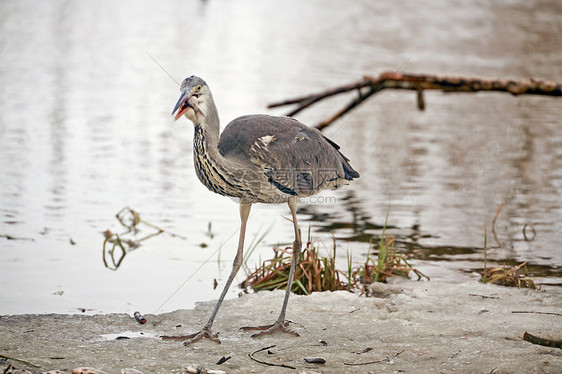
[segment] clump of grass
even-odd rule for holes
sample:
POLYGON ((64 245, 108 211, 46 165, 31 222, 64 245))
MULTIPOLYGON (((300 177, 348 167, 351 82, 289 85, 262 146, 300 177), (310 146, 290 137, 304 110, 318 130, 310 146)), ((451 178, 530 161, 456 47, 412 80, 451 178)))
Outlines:
MULTIPOLYGON (((326 291, 346 290, 349 286, 340 279, 346 276, 335 267, 335 245, 334 248, 334 256, 328 257, 320 256, 317 249, 313 245, 310 240, 301 254, 300 262, 295 271, 295 276, 291 291, 298 294, 309 294, 313 292, 326 291)), ((288 281, 292 257, 292 247, 281 248, 273 247, 274 254, 273 258, 265 261, 240 284, 242 288, 250 287, 255 291, 281 289, 286 288, 288 281)))
POLYGON ((484 269, 480 281, 483 283, 490 283, 510 287, 540 289, 540 285, 538 288, 533 280, 528 277, 528 271, 526 266, 527 261, 515 266, 511 267, 504 266, 487 269, 487 226, 485 226, 484 237, 484 269))
POLYGON ((522 288, 541 289, 537 287, 533 280, 528 277, 528 272, 526 266, 527 262, 526 261, 518 265, 511 267, 504 266, 486 269, 481 279, 483 283, 491 283, 504 286, 522 288))
MULTIPOLYGON (((368 294, 366 285, 376 282, 386 282, 390 276, 400 276, 408 278, 411 272, 417 275, 418 279, 429 278, 409 264, 407 259, 408 255, 402 255, 395 252, 395 238, 391 235, 386 233, 386 224, 378 245, 379 253, 377 260, 368 253, 365 264, 353 267, 351 254, 347 253, 347 267, 346 272, 336 269, 335 262, 336 244, 334 239, 333 252, 329 258, 321 256, 310 240, 307 244, 306 248, 302 251, 299 265, 296 269, 292 291, 298 294, 309 294, 313 292, 344 290, 368 294)), ((292 259, 291 247, 281 249, 275 246, 273 258, 265 261, 240 284, 242 288, 250 287, 254 291, 282 289, 286 288, 292 259)))
POLYGON ((356 268, 351 275, 352 279, 356 280, 355 284, 363 284, 361 291, 367 293, 367 286, 372 283, 378 282, 382 282, 386 283, 387 279, 392 276, 399 276, 409 278, 412 271, 417 277, 417 281, 423 278, 430 279, 420 271, 412 267, 409 263, 407 259, 410 255, 404 255, 396 253, 395 248, 395 238, 390 234, 386 235, 386 228, 384 228, 382 235, 378 244, 379 250, 378 258, 376 259, 368 253, 365 264, 356 268))

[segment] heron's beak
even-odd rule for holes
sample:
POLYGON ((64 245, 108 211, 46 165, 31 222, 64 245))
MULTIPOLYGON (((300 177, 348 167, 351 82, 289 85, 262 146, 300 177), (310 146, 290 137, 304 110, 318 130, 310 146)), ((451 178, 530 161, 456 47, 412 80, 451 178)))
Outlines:
POLYGON ((193 108, 189 102, 189 100, 192 96, 190 91, 186 89, 186 90, 183 91, 172 112, 172 116, 175 113, 174 121, 176 121, 190 108, 194 109, 193 108))

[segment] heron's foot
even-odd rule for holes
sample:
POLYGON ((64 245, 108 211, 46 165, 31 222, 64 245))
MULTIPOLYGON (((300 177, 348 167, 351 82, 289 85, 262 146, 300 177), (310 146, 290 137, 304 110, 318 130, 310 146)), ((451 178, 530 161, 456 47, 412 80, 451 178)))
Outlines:
POLYGON ((203 338, 207 338, 219 344, 222 344, 218 338, 218 334, 213 334, 210 328, 203 328, 200 332, 192 334, 181 336, 160 336, 164 340, 179 340, 184 341, 184 347, 198 341, 203 338))
POLYGON ((198 333, 193 334, 189 336, 188 335, 188 340, 184 341, 183 345, 186 346, 198 341, 203 338, 207 338, 219 344, 221 344, 220 340, 218 338, 218 334, 213 334, 210 328, 204 328, 198 333))
POLYGON ((254 338, 264 335, 273 333, 278 331, 287 333, 293 335, 297 337, 301 335, 289 329, 288 326, 290 322, 288 321, 278 321, 271 325, 251 327, 241 327, 240 329, 245 331, 254 330, 261 330, 261 331, 250 336, 254 338))

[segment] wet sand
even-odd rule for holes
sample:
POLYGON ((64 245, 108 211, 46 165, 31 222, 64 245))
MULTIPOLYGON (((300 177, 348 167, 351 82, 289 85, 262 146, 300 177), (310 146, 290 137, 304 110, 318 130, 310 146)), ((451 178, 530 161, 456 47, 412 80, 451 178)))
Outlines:
MULTIPOLYGON (((213 328, 220 333, 221 345, 205 340, 188 347, 176 341, 162 341, 157 337, 163 334, 176 335, 193 332, 204 323, 213 305, 214 301, 198 304, 194 309, 156 315, 144 315, 148 322, 142 326, 127 314, 87 315, 17 315, 0 317, 0 354, 28 361, 41 367, 33 367, 25 363, 9 360, 14 367, 36 373, 54 370, 69 372, 76 367, 93 367, 109 373, 120 373, 122 368, 134 368, 144 373, 185 373, 187 367, 197 365, 209 370, 221 370, 228 373, 277 373, 282 372, 367 373, 413 372, 418 373, 556 373, 562 371, 562 350, 533 344, 522 339, 524 332, 546 338, 562 340, 562 298, 560 293, 517 289, 481 284, 476 281, 454 283, 434 281, 420 282, 397 279, 391 284, 381 286, 380 297, 367 298, 344 292, 315 293, 310 296, 292 296, 288 311, 291 326, 301 337, 279 334, 253 339, 250 333, 238 330, 242 326, 264 324, 274 321, 282 301, 282 292, 261 292, 226 301, 218 314, 213 328), (307 364, 303 358, 320 357, 326 360, 325 364, 307 364), (262 364, 251 359, 248 354, 270 347, 253 355, 257 360, 284 367, 262 364), (216 364, 223 357, 231 357, 221 365, 216 364)), ((7 367, 9 363, 3 362, 0 369, 7 367)))

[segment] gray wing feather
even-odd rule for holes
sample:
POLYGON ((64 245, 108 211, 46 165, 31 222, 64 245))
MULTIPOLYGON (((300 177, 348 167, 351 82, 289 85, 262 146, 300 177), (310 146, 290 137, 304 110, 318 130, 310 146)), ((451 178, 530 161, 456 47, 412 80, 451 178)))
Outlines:
POLYGON ((351 180, 360 176, 350 165, 347 158, 339 152, 339 146, 324 136, 317 130, 306 126, 293 118, 285 117, 275 117, 264 115, 251 115, 237 118, 227 125, 222 133, 219 143, 219 151, 224 157, 236 159, 246 164, 251 163, 261 170, 272 184, 283 192, 292 195, 311 195, 336 183, 340 179, 351 180))

